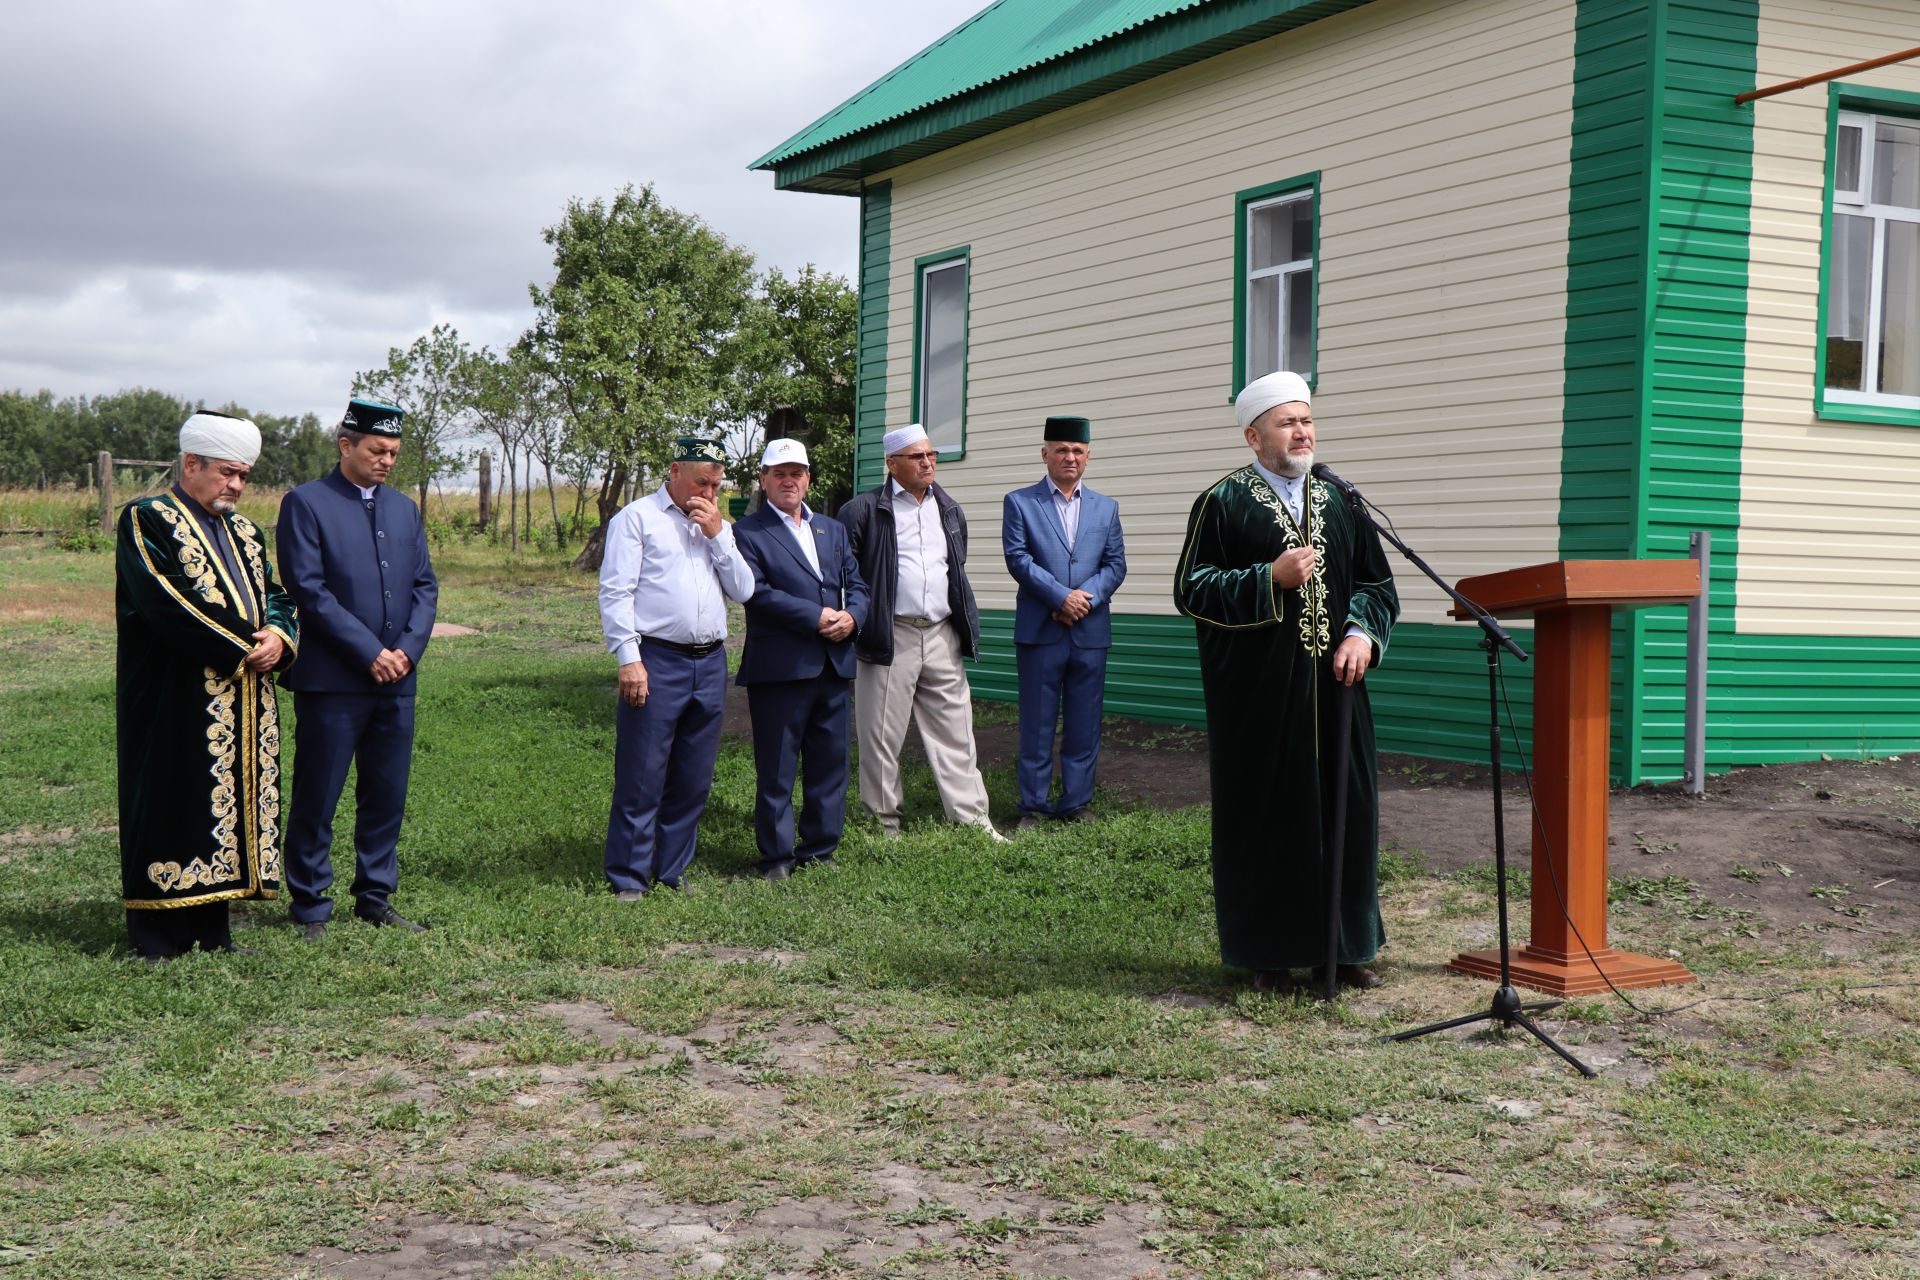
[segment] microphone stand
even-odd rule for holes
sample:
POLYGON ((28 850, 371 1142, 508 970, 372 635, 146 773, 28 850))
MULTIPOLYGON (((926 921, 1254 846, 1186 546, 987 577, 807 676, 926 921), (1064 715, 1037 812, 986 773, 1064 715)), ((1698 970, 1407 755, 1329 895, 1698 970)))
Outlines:
POLYGON ((1394 547, 1475 621, 1484 634, 1479 645, 1487 655, 1491 766, 1494 808, 1494 829, 1501 980, 1487 1010, 1439 1022, 1384 1037, 1391 1041, 1406 1041, 1447 1029, 1483 1022, 1497 1023, 1504 1029, 1522 1028, 1586 1077, 1593 1078, 1597 1074, 1544 1031, 1527 1015, 1561 1006, 1560 1000, 1523 1003, 1511 982, 1509 924, 1503 804, 1502 741, 1499 712, 1500 655, 1503 649, 1524 662, 1529 656, 1491 614, 1456 590, 1395 534, 1375 521, 1357 488, 1318 465, 1315 473, 1342 491, 1359 520, 1394 547))

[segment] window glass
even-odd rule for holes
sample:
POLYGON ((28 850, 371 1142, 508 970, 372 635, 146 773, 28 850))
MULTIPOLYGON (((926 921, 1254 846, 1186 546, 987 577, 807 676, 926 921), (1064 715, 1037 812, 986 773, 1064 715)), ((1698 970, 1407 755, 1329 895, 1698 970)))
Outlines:
POLYGON ((963 409, 966 345, 967 261, 961 260, 926 267, 923 277, 921 326, 920 419, 935 447, 942 452, 959 452, 963 447, 963 409))
POLYGON ((1856 390, 1861 388, 1862 363, 1867 326, 1873 219, 1836 213, 1833 222, 1834 242, 1828 283, 1826 387, 1856 390))
POLYGON ((1838 130, 1836 141, 1835 174, 1835 195, 1857 195, 1861 188, 1860 166, 1862 127, 1857 125, 1842 124, 1838 130))
POLYGON ((1283 368, 1311 376, 1314 347, 1314 202, 1311 190, 1288 194, 1245 206, 1246 235, 1244 339, 1242 384, 1283 368))
POLYGON ((1898 124, 1882 119, 1876 122, 1872 167, 1872 202, 1920 210, 1920 127, 1898 124))
POLYGON ((1895 395, 1920 397, 1920 222, 1888 222, 1886 231, 1879 336, 1879 391, 1895 395))

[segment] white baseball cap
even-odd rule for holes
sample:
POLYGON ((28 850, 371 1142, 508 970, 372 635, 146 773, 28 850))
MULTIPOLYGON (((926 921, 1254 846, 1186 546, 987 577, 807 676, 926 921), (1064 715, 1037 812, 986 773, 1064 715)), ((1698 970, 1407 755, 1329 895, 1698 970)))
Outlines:
POLYGON ((780 438, 767 442, 760 463, 760 469, 764 470, 780 464, 797 464, 811 468, 804 443, 791 438, 780 438))

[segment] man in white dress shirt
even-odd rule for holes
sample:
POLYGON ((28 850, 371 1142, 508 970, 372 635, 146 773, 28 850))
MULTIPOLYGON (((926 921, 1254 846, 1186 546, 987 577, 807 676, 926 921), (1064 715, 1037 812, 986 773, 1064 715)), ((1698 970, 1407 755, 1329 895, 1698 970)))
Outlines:
POLYGON ((910 718, 916 723, 949 820, 1004 840, 990 823, 986 787, 978 769, 969 684, 962 660, 978 656, 980 635, 977 608, 965 571, 967 528, 963 510, 933 479, 938 455, 919 423, 887 432, 882 440, 889 480, 876 489, 858 494, 838 513, 871 596, 871 619, 856 638, 855 722, 860 753, 859 782, 862 803, 878 817, 883 834, 893 837, 901 831, 903 797, 898 758, 910 718))
POLYGON ((681 438, 663 488, 630 504, 616 515, 609 529, 600 573, 599 606, 605 640, 619 664, 615 777, 604 864, 610 888, 622 902, 639 901, 657 884, 679 891, 696 849, 697 827, 708 797, 720 740, 726 683, 727 599, 745 602, 753 592, 753 576, 716 504, 726 456, 717 441, 681 438))

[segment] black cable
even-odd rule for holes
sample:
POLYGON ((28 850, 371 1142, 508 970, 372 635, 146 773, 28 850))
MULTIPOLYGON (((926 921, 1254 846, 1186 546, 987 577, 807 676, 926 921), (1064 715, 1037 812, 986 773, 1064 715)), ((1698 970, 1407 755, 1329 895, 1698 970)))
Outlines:
MULTIPOLYGON (((1650 1009, 1639 1005, 1618 988, 1598 961, 1571 915, 1551 855, 1551 849, 1532 784, 1530 761, 1522 743, 1511 701, 1504 668, 1497 668, 1501 700, 1528 799, 1533 831, 1538 834, 1547 856, 1545 860, 1557 903, 1563 918, 1573 932, 1587 958, 1613 995, 1647 1021, 1653 1021, 1717 1001, 1764 1001, 1786 996, 1832 990, 1827 986, 1808 985, 1755 994, 1729 994, 1709 996, 1678 1005, 1650 1009)), ((1920 982, 1842 984, 1841 990, 1876 990, 1920 987, 1920 982)), ((1391 516, 1355 489, 1349 492, 1384 522, 1388 530, 1398 535, 1391 516)))
MULTIPOLYGON (((1704 997, 1684 1004, 1651 1009, 1640 1006, 1616 986, 1600 964, 1571 916, 1551 855, 1551 848, 1534 794, 1529 760, 1521 742, 1503 669, 1500 673, 1501 698, 1528 797, 1534 827, 1548 856, 1544 859, 1562 916, 1573 932, 1587 958, 1614 996, 1645 1019, 1651 1021, 1720 1000, 1763 1001, 1789 995, 1832 990, 1827 986, 1809 985, 1755 994, 1729 994, 1704 997)), ((1842 990, 1866 990, 1920 987, 1920 982, 1842 984, 1842 990)))

